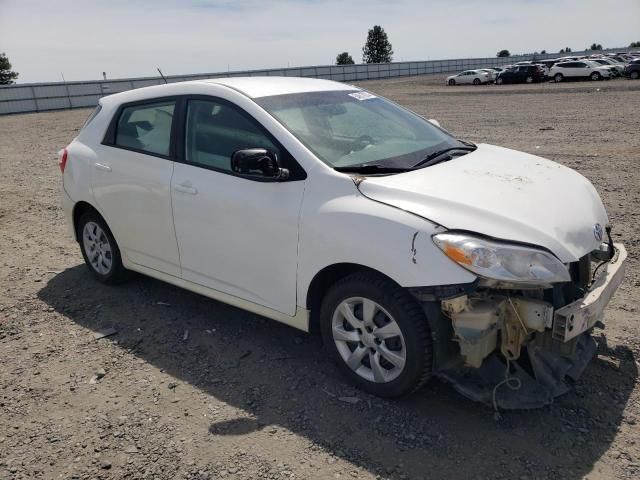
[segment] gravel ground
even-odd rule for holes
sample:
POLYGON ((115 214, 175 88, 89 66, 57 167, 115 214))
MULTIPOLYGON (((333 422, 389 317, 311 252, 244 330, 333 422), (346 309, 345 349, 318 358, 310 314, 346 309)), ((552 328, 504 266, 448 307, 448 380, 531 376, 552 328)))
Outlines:
POLYGON ((389 402, 358 392, 345 383, 325 356, 318 340, 276 323, 142 276, 120 288, 96 284, 86 271, 77 245, 68 236, 59 204, 60 176, 55 152, 71 140, 89 112, 82 110, 0 117, 0 478, 273 479, 384 478, 397 479, 446 478, 559 479, 640 477, 640 399, 638 381, 640 347, 637 312, 640 289, 639 251, 640 161, 637 108, 640 103, 640 82, 617 80, 611 82, 445 88, 443 77, 418 77, 361 83, 367 88, 441 122, 443 126, 463 138, 497 144, 545 156, 581 171, 598 187, 610 214, 616 239, 626 242, 630 257, 627 278, 606 312, 607 330, 598 333, 600 350, 573 391, 545 409, 507 413, 497 422, 489 408, 468 401, 437 380, 410 398, 389 402), (113 327, 116 334, 97 340, 95 333, 113 327))

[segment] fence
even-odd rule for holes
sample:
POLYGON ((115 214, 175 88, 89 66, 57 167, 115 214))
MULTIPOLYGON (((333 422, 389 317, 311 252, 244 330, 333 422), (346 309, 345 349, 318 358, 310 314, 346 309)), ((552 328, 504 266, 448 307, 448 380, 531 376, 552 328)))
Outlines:
MULTIPOLYGON (((167 83, 234 76, 284 76, 322 78, 344 82, 418 75, 446 73, 470 69, 497 66, 536 59, 557 58, 560 54, 548 54, 523 55, 499 58, 494 57, 486 58, 442 60, 407 62, 398 62, 382 64, 364 64, 340 66, 317 66, 259 70, 224 72, 166 77, 167 83)), ((0 114, 22 113, 88 107, 95 106, 100 98, 106 95, 143 87, 165 83, 161 77, 138 78, 110 80, 20 84, 0 87, 0 114)), ((572 52, 571 55, 584 55, 592 52, 572 52)), ((616 49, 610 51, 625 51, 628 49, 616 49)))

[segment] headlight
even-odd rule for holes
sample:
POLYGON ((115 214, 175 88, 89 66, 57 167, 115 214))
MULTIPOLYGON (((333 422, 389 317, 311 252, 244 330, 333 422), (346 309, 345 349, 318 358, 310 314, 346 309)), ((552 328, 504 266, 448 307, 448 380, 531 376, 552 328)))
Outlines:
POLYGON ((552 283, 567 282, 571 280, 570 274, 564 264, 551 254, 539 249, 506 243, 502 243, 464 234, 452 233, 441 233, 433 236, 433 241, 448 257, 464 268, 482 277, 510 283, 533 285, 547 285, 552 283))

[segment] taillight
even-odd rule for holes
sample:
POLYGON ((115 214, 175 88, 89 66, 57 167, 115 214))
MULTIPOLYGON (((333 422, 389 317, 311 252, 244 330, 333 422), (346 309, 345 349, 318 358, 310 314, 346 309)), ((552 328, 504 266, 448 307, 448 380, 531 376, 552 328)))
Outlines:
POLYGON ((68 152, 66 147, 59 152, 59 166, 62 174, 63 173, 64 175, 64 172, 66 165, 68 157, 68 152))

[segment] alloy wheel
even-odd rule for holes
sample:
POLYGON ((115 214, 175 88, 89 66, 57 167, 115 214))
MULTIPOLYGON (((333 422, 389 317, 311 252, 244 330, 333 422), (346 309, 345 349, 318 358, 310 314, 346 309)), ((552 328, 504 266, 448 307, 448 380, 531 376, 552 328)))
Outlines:
POLYGON ((107 236, 102 228, 96 223, 91 221, 86 223, 83 229, 83 245, 85 252, 90 264, 95 271, 102 275, 106 275, 111 271, 113 263, 113 256, 112 249, 107 236))
POLYGON ((372 300, 360 297, 352 297, 342 301, 336 308, 333 315, 331 327, 333 339, 337 349, 344 362, 358 375, 366 380, 377 383, 386 383, 395 379, 403 372, 406 362, 406 347, 405 340, 399 325, 393 317, 381 306, 372 300))

